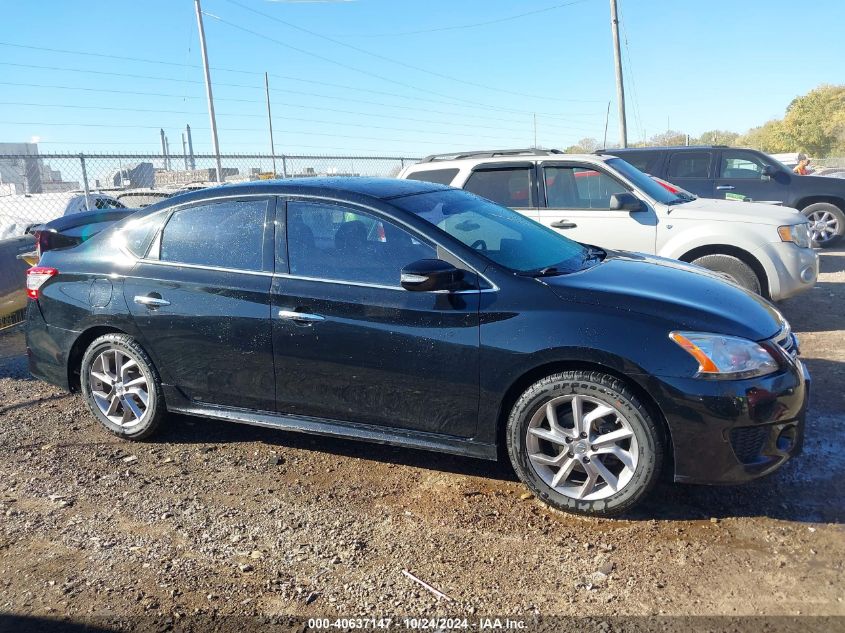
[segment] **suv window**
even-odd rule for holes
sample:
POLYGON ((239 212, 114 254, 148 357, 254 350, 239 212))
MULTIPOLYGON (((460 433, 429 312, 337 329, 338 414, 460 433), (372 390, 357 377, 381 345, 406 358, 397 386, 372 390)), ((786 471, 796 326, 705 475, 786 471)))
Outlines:
POLYGON ((711 152, 688 152, 677 152, 671 155, 668 168, 668 179, 677 178, 710 178, 710 167, 712 156, 711 152))
POLYGON ((763 168, 766 163, 759 157, 753 153, 745 151, 728 151, 723 151, 720 177, 734 179, 761 179, 763 168))
POLYGON ((537 205, 532 194, 531 179, 531 167, 520 167, 519 168, 485 169, 474 171, 470 176, 463 188, 467 191, 486 198, 504 206, 518 208, 533 207, 537 205))
POLYGON ((160 259, 164 261, 255 271, 262 271, 267 200, 249 201, 223 201, 178 210, 174 212, 162 231, 160 259))
POLYGON ((358 209, 334 204, 290 201, 287 205, 287 249, 291 274, 317 278, 400 287, 401 268, 417 260, 437 257, 435 248, 396 225, 358 209))
POLYGON ((626 151, 617 155, 644 173, 653 174, 660 157, 660 152, 630 152, 626 151))
POLYGON ((549 166, 544 168, 544 177, 546 185, 547 199, 547 206, 551 208, 576 209, 609 209, 611 195, 629 191, 621 183, 605 173, 591 168, 568 166, 549 166))
POLYGON ((407 179, 429 182, 440 184, 449 185, 457 174, 459 170, 455 168, 449 169, 427 170, 410 173, 407 177, 407 179))

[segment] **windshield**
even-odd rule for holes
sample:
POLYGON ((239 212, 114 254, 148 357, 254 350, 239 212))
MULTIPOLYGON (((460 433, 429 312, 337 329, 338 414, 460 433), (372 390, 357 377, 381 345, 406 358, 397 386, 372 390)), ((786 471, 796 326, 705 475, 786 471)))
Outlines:
POLYGON ((669 205, 673 205, 688 202, 689 198, 685 196, 683 197, 672 193, 650 177, 633 166, 624 160, 619 158, 613 158, 606 161, 607 165, 615 170, 635 185, 635 187, 643 192, 650 197, 658 202, 669 205))
POLYGON ((392 204, 401 209, 413 213, 498 264, 523 274, 538 275, 563 274, 582 270, 603 257, 604 251, 582 245, 512 210, 462 190, 444 190, 406 196, 391 200, 392 204))

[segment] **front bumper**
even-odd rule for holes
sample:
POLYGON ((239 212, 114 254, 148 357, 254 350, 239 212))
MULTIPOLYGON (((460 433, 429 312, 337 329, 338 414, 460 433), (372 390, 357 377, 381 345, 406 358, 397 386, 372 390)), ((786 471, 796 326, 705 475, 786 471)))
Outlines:
POLYGON ((780 301, 791 297, 813 287, 817 279, 819 271, 819 255, 813 248, 802 248, 790 242, 773 242, 752 253, 763 265, 768 278, 770 296, 773 301, 780 301))
POLYGON ((810 387, 810 375, 797 358, 783 371, 767 377, 733 381, 656 377, 650 387, 669 424, 674 458, 674 479, 679 482, 712 484, 745 482, 768 474, 778 469, 789 459, 801 453, 810 387))

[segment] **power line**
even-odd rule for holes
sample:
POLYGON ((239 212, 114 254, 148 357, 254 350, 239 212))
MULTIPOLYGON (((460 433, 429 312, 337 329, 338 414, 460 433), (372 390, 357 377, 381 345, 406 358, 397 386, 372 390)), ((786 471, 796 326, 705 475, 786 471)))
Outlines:
MULTIPOLYGON (((522 114, 527 116, 533 114, 534 110, 521 110, 499 106, 491 106, 472 102, 468 105, 418 96, 410 96, 387 91, 363 88, 346 84, 341 84, 311 79, 307 79, 274 73, 269 73, 269 77, 292 81, 398 98, 415 101, 421 101, 463 108, 476 108, 481 107, 488 110, 522 114)), ((88 56, 97 58, 174 66, 195 69, 201 68, 201 66, 146 58, 130 57, 83 51, 34 46, 0 42, 0 46, 5 46, 56 53, 88 56)), ((2 62, 2 64, 27 68, 85 73, 106 74, 110 76, 122 76, 132 78, 198 84, 203 83, 195 80, 145 75, 128 75, 124 73, 118 73, 85 69, 19 64, 2 62)), ((567 118, 571 116, 597 116, 601 113, 571 113, 565 116, 555 113, 536 111, 538 115, 571 122, 580 122, 567 118)), ((258 76, 264 74, 257 71, 211 66, 210 70, 258 76)), ((246 87, 258 90, 258 86, 244 86, 240 84, 229 84, 215 81, 215 85, 230 87, 246 87)), ((387 105, 381 103, 367 102, 377 105, 387 105)), ((308 95, 312 93, 293 93, 308 95)), ((312 95, 314 96, 327 97, 324 95, 312 95)), ((279 92, 292 92, 287 90, 279 92)))
POLYGON ((635 77, 633 70, 633 63, 629 46, 625 19, 621 9, 620 14, 621 18, 620 22, 626 54, 625 58, 627 62, 628 70, 628 75, 631 82, 633 101, 633 108, 635 117, 644 141, 644 129, 640 112, 638 94, 636 86, 635 77))
MULTIPOLYGON (((373 101, 308 92, 278 89, 271 89, 271 92, 278 92, 284 94, 316 97, 325 99, 379 106, 387 108, 439 114, 452 117, 463 117, 470 116, 474 119, 514 123, 513 119, 486 116, 473 113, 471 115, 440 110, 385 103, 373 101)), ((7 85, 31 88, 42 88, 93 92, 107 94, 120 94, 149 96, 184 99, 200 99, 200 96, 185 96, 180 94, 139 91, 127 91, 123 90, 47 84, 38 84, 0 81, 0 85, 7 85)), ((594 128, 565 126, 555 123, 548 123, 544 125, 562 131, 588 131, 594 128)), ((217 97, 216 101, 221 101, 258 104, 263 102, 256 99, 230 98, 217 97)), ((306 106, 288 103, 278 105, 287 105, 291 107, 335 111, 331 109, 314 106, 306 106)), ((360 114, 366 116, 381 116, 376 114, 340 110, 336 111, 348 114, 360 114)), ((467 124, 431 121, 431 123, 481 127, 474 124, 467 124)), ((259 90, 259 87, 249 86, 242 86, 250 89, 259 90)), ((78 72, 100 72, 74 69, 78 72)), ((489 126, 499 130, 500 126, 489 126)), ((231 85, 218 83, 217 85, 231 85)), ((575 123, 584 123, 579 120, 575 123)), ((174 79, 171 81, 184 81, 174 79)), ((196 84, 201 82, 192 81, 196 84)))
POLYGON ((562 8, 586 2, 588 0, 576 0, 559 4, 543 8, 504 17, 485 21, 467 24, 448 26, 417 30, 401 32, 370 34, 360 34, 350 35, 350 37, 361 38, 372 38, 415 35, 420 34, 476 28, 505 22, 562 8))
MULTIPOLYGON (((589 100, 561 99, 544 95, 533 95, 505 89, 451 76, 407 63, 400 60, 376 53, 316 32, 281 19, 245 5, 235 0, 225 0, 228 2, 246 10, 294 29, 369 56, 410 69, 443 79, 453 81, 464 85, 468 85, 506 94, 535 99, 541 99, 559 102, 564 101, 588 103, 596 103, 600 101, 589 100)), ((392 82, 396 81, 345 64, 341 62, 313 54, 296 48, 284 43, 226 21, 214 15, 219 21, 275 42, 281 45, 342 66, 392 82)))
MULTIPOLYGON (((74 104, 41 103, 10 101, 0 101, 0 106, 5 105, 17 106, 104 111, 131 112, 158 114, 203 115, 203 111, 137 108, 98 106, 89 106, 74 104)), ((499 125, 487 125, 446 121, 440 121, 411 117, 391 116, 390 119, 404 121, 461 127, 524 133, 526 129, 504 128, 499 125)), ((276 101, 275 105, 303 109, 379 118, 384 119, 384 115, 356 111, 315 106, 294 104, 276 101)), ((264 119, 266 115, 262 114, 218 112, 217 116, 223 116, 264 119)), ((323 123, 363 126, 375 128, 379 126, 356 124, 318 121, 310 119, 297 119, 278 115, 273 118, 292 120, 302 120, 323 123)), ((454 135, 450 131, 441 134, 454 135)))

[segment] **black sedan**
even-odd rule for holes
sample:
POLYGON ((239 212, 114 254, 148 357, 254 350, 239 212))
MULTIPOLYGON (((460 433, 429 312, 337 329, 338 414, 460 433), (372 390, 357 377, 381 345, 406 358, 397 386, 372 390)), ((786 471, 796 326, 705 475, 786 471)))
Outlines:
POLYGON ((147 207, 76 247, 48 251, 28 275, 27 346, 33 375, 83 394, 95 418, 114 435, 136 440, 148 437, 171 412, 493 459, 504 446, 519 477, 540 499, 569 512, 608 516, 630 508, 647 493, 664 467, 680 482, 742 482, 772 472, 801 449, 809 380, 788 325, 771 304, 700 268, 669 260, 601 249, 576 243, 513 211, 466 192, 419 181, 333 178, 258 182, 190 193, 147 207))

